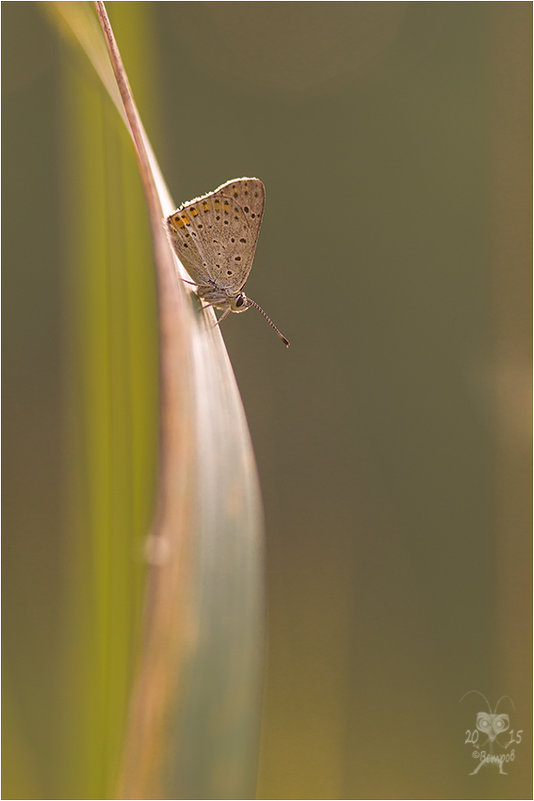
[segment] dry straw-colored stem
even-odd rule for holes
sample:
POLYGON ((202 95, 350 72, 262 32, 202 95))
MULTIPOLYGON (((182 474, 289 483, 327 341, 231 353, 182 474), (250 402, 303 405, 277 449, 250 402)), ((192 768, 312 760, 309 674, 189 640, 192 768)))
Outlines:
POLYGON ((184 422, 188 417, 188 397, 184 383, 189 358, 184 322, 185 295, 177 280, 174 262, 162 230, 165 196, 159 198, 143 129, 104 3, 96 1, 95 6, 106 42, 132 137, 149 214, 153 242, 158 293, 160 380, 160 435, 158 489, 155 521, 150 539, 153 558, 152 574, 149 578, 150 596, 146 621, 147 629, 139 680, 134 694, 119 793, 123 797, 146 797, 153 788, 161 759, 166 715, 180 668, 180 655, 184 653, 183 632, 187 606, 188 569, 189 493, 183 467, 191 444, 189 431, 184 422), (182 603, 177 603, 176 593, 181 589, 182 603))

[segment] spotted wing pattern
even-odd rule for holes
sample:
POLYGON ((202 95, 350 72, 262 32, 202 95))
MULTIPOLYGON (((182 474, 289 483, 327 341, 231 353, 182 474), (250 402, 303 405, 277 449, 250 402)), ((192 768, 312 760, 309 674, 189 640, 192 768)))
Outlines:
POLYGON ((200 285, 210 284, 232 295, 237 294, 246 282, 251 268, 262 218, 265 194, 263 183, 257 179, 244 178, 227 182, 213 192, 185 204, 166 219, 171 241, 177 254, 194 281, 200 285))
POLYGON ((181 208, 166 218, 167 231, 173 248, 185 268, 195 283, 200 285, 207 283, 209 276, 206 269, 206 265, 196 243, 195 238, 191 237, 190 230, 190 222, 189 217, 182 216, 182 210, 181 208))
POLYGON ((265 200, 265 187, 261 180, 254 178, 243 178, 230 181, 224 184, 215 191, 213 195, 233 198, 234 202, 242 208, 248 221, 253 238, 251 241, 252 250, 250 254, 250 261, 252 261, 258 239, 264 210, 265 200))

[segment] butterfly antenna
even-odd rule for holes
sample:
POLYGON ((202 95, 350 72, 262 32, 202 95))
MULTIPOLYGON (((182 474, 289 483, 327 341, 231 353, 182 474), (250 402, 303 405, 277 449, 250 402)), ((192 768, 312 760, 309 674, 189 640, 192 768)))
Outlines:
POLYGON ((272 321, 263 309, 254 301, 247 297, 247 299, 251 305, 255 307, 262 315, 266 319, 269 324, 276 332, 285 345, 286 347, 290 347, 290 343, 277 327, 272 321))

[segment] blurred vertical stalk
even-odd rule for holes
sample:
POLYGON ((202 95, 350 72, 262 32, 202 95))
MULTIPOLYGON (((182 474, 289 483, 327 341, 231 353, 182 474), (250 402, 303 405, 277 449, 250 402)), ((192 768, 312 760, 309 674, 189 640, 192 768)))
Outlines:
MULTIPOLYGON (((532 540, 532 294, 524 290, 532 282, 532 83, 527 77, 532 58, 532 7, 516 4, 505 6, 491 5, 493 82, 492 159, 492 187, 491 205, 492 219, 493 293, 497 468, 495 473, 497 542, 496 611, 502 684, 517 706, 519 716, 532 707, 532 624, 524 609, 531 608, 532 582, 531 562, 532 540)), ((522 754, 513 771, 514 792, 519 796, 532 781, 532 762, 522 754)))
MULTIPOLYGON (((66 403, 68 416, 66 438, 66 495, 70 498, 66 550, 67 613, 70 620, 66 661, 67 717, 65 721, 68 791, 79 796, 81 786, 89 797, 112 797, 123 739, 138 636, 144 572, 142 544, 152 515, 157 434, 157 340, 155 336, 156 307, 145 205, 135 175, 130 143, 102 90, 85 69, 77 68, 70 56, 63 71, 65 131, 64 209, 66 350, 66 403)), ((142 24, 142 14, 131 14, 130 25, 142 24)))

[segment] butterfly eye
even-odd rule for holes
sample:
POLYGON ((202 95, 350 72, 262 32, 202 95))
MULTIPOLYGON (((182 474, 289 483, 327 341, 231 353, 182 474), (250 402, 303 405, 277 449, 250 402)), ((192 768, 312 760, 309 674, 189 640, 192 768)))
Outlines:
POLYGON ((243 295, 238 295, 235 302, 236 307, 240 307, 244 304, 244 300, 243 295))

